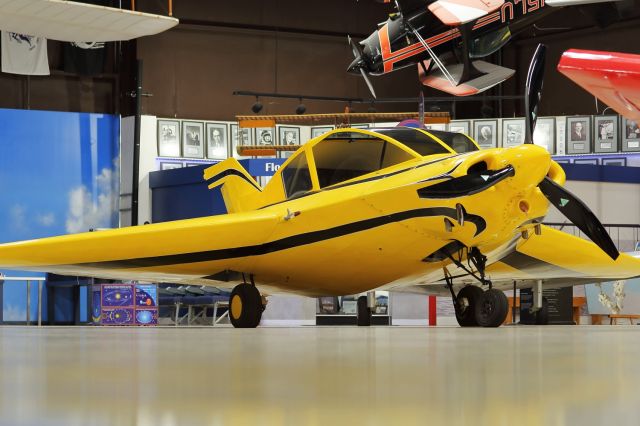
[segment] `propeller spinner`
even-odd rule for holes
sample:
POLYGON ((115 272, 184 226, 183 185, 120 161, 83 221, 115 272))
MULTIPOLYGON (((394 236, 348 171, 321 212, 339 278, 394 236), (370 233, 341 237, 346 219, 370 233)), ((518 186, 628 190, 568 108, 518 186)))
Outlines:
POLYGON ((366 64, 363 57, 363 52, 361 46, 357 43, 348 35, 348 41, 354 56, 354 61, 349 65, 348 72, 353 73, 359 72, 363 78, 369 89, 374 99, 376 99, 375 91, 368 74, 366 70, 366 64))

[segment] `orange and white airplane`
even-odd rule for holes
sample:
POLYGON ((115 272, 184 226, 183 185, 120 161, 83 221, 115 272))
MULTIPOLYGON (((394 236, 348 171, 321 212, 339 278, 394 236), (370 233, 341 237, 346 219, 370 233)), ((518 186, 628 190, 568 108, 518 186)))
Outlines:
MULTIPOLYGON (((496 52, 510 40, 513 33, 529 26, 560 7, 598 3, 610 3, 611 0, 393 0, 398 13, 391 14, 386 22, 379 24, 379 28, 363 41, 357 43, 350 39, 350 44, 355 58, 348 68, 348 72, 363 76, 373 96, 375 92, 368 76, 386 74, 396 70, 417 64, 420 79, 423 84, 456 96, 468 96, 483 92, 511 77, 514 70, 479 60, 496 52)), ((594 9, 594 13, 608 12, 617 15, 615 4, 603 4, 594 9)))

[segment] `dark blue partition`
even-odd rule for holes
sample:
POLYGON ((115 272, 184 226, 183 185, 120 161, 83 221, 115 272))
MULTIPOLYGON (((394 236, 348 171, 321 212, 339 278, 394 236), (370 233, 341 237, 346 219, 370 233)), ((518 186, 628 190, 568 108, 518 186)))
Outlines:
MULTIPOLYGON (((228 213, 219 187, 212 190, 208 189, 208 185, 203 178, 204 170, 211 165, 201 165, 190 167, 152 172, 150 174, 150 188, 152 192, 152 222, 156 223, 184 219, 216 215, 228 213)), ((279 168, 286 159, 270 158, 266 159, 251 159, 239 161, 252 176, 272 176, 279 168)))
POLYGON ((207 184, 203 178, 203 172, 210 165, 203 165, 176 169, 151 172, 149 181, 152 194, 152 222, 154 223, 223 214, 227 213, 220 189, 216 188, 212 190, 208 189, 207 184))

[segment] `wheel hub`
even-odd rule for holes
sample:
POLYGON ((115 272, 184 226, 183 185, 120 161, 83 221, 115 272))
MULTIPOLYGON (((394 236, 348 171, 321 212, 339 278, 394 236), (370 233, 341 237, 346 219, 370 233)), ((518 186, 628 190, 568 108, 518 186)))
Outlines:
POLYGON ((242 314, 242 302, 241 298, 237 295, 234 295, 234 296, 231 301, 231 315, 236 319, 240 318, 242 314))

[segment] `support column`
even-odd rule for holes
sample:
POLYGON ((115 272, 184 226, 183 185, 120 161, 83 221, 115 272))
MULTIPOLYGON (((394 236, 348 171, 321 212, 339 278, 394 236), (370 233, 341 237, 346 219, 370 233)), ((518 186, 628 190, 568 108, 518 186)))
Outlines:
POLYGON ((437 297, 432 295, 431 295, 428 302, 429 308, 428 306, 429 312, 428 318, 429 322, 429 326, 436 326, 437 324, 437 297))

